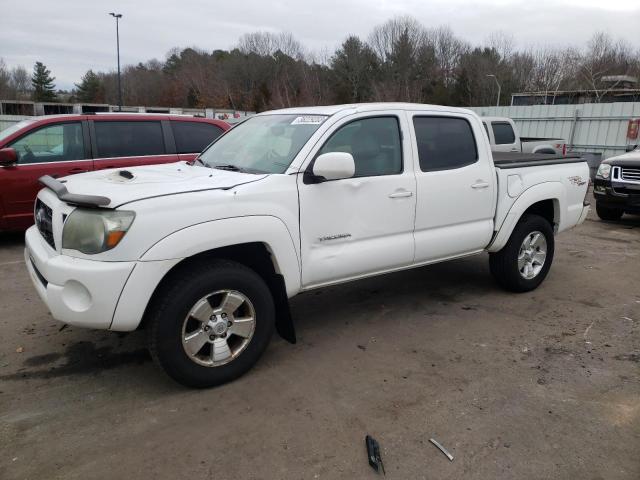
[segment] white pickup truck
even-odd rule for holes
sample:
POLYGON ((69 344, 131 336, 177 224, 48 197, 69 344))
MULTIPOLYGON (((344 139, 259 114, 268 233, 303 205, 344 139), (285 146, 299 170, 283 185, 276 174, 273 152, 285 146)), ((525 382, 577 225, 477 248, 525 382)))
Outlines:
POLYGON ((515 124, 512 119, 505 117, 482 117, 482 121, 486 132, 490 142, 492 151, 497 152, 515 152, 528 153, 551 154, 560 154, 565 155, 567 146, 566 141, 560 138, 521 137, 515 124))
POLYGON ((532 155, 494 160, 480 118, 469 110, 427 105, 385 103, 299 108, 260 113, 223 134, 193 162, 98 171, 59 179, 44 176, 35 207, 36 224, 26 232, 25 262, 35 287, 55 319, 77 326, 124 331, 147 328, 152 356, 172 378, 188 386, 205 387, 227 382, 246 372, 263 353, 275 328, 287 341, 296 341, 287 300, 303 291, 489 251, 491 271, 499 284, 509 290, 521 293, 536 288, 547 275, 554 255, 554 234, 582 223, 589 209, 585 201, 589 175, 587 164, 577 158, 532 155))

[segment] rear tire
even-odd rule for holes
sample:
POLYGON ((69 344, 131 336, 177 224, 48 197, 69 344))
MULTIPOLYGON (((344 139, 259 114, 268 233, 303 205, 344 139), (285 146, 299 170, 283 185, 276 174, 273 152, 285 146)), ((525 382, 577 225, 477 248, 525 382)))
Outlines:
POLYGON ((620 220, 624 213, 623 209, 608 207, 604 206, 597 202, 596 203, 596 212, 600 219, 607 221, 616 221, 620 220))
POLYGON ((161 288, 149 310, 149 349, 154 360, 171 378, 188 387, 205 388, 222 384, 237 378, 246 372, 257 362, 269 343, 275 324, 275 308, 269 288, 258 274, 244 265, 226 260, 205 260, 203 264, 179 271, 161 288))
POLYGON ((490 254, 490 270, 497 283, 506 290, 514 292, 525 292, 530 291, 538 287, 547 275, 553 260, 554 252, 554 238, 552 226, 545 218, 534 214, 525 214, 520 220, 514 229, 507 243, 500 251, 490 254))

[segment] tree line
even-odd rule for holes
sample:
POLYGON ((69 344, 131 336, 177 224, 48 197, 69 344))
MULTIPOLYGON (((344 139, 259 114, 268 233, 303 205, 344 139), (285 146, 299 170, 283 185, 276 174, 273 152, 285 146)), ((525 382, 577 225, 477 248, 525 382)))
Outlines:
MULTIPOLYGON (((395 17, 373 28, 366 40, 352 34, 333 52, 310 53, 291 33, 256 32, 243 35, 233 49, 208 52, 197 48, 173 49, 163 61, 155 59, 124 67, 122 73, 123 99, 125 105, 226 108, 255 111, 295 106, 376 101, 396 101, 468 106, 495 104, 497 95, 496 78, 502 86, 501 104, 509 104, 511 93, 529 91, 556 92, 562 90, 595 90, 597 100, 618 84, 602 81, 603 77, 613 75, 640 76, 640 50, 605 33, 595 33, 584 47, 530 47, 517 49, 513 38, 501 33, 492 34, 482 45, 474 45, 456 36, 449 27, 427 28, 413 17, 395 17)), ((117 104, 117 73, 88 70, 70 92, 56 91, 53 76, 43 63, 37 62, 31 76, 22 65, 9 69, 0 58, 0 99, 29 98, 39 101, 54 101, 64 95, 66 101, 117 104)))

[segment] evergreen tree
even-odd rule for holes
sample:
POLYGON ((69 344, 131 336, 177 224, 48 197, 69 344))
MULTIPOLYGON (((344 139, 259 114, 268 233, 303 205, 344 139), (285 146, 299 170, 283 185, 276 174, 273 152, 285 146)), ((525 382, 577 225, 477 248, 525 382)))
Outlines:
POLYGON ((36 62, 34 66, 34 72, 31 79, 32 85, 34 90, 33 95, 35 101, 56 101, 55 86, 53 82, 56 78, 51 77, 51 73, 42 62, 36 62))
POLYGON ((77 89, 76 96, 79 102, 94 103, 104 101, 103 96, 103 87, 100 78, 92 70, 88 70, 82 78, 80 84, 75 84, 77 89))
POLYGON ((378 68, 378 62, 374 52, 356 36, 350 36, 343 43, 331 59, 331 65, 334 76, 334 90, 337 101, 346 103, 359 102, 370 100, 371 94, 371 87, 378 68))

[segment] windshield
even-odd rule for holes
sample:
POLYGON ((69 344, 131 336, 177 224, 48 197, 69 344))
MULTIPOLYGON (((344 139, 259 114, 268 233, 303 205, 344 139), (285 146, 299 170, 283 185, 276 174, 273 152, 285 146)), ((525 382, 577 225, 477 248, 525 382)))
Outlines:
POLYGON ((11 135, 27 125, 34 122, 34 120, 24 120, 19 122, 12 125, 5 129, 0 131, 0 144, 7 138, 11 135))
POLYGON ((198 158, 206 165, 215 168, 224 168, 252 173, 284 173, 300 150, 327 117, 323 115, 272 114, 254 116, 230 130, 204 151, 198 158))

